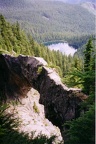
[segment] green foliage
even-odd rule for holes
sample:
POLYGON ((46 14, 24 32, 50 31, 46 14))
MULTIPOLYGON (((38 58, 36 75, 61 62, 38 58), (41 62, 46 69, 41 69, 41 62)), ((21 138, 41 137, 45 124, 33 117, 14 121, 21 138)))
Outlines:
MULTIPOLYGON (((26 36, 22 30, 21 30, 19 25, 18 22, 15 24, 11 25, 7 22, 5 20, 3 16, 1 14, 0 23, 0 29, 2 33, 0 35, 0 51, 4 53, 9 53, 16 56, 16 55, 21 54, 37 56, 43 57, 48 63, 50 67, 55 67, 60 76, 63 77, 63 82, 67 84, 68 86, 72 86, 76 87, 77 83, 79 85, 77 86, 81 88, 85 87, 84 84, 85 79, 90 81, 88 82, 90 83, 93 81, 94 77, 94 70, 83 72, 83 66, 82 59, 77 56, 79 55, 74 55, 76 56, 72 57, 69 55, 68 57, 62 54, 61 52, 57 51, 50 51, 48 48, 41 44, 39 44, 33 40, 33 39, 30 35, 26 36), (10 43, 10 46, 7 44, 10 43), (7 39, 5 37, 6 35, 7 39), (92 76, 91 74, 92 72, 92 76)), ((90 61, 90 65, 92 68, 95 63, 95 61, 93 64, 94 58, 94 54, 92 51, 92 57, 90 61)), ((91 87, 92 90, 92 86, 91 87)))
POLYGON ((83 86, 84 84, 84 92, 88 94, 88 95, 95 92, 95 51, 94 53, 95 48, 93 46, 92 39, 89 39, 88 44, 87 42, 86 48, 84 52, 84 75, 85 73, 84 81, 83 86))
MULTIPOLYGON (((67 74, 63 77, 62 82, 67 84, 68 87, 72 87, 83 88, 83 81, 82 76, 83 78, 83 71, 82 73, 83 67, 82 59, 80 58, 76 55, 73 57, 73 61, 71 58, 70 62, 71 66, 70 64, 70 70, 68 70, 67 74)), ((69 66, 69 63, 68 64, 69 66)))
POLYGON ((6 54, 10 54, 11 53, 5 50, 1 49, 0 50, 0 54, 4 54, 2 53, 6 54))
MULTIPOLYGON (((61 52, 57 51, 52 51, 48 49, 48 48, 41 44, 39 44, 33 40, 32 36, 28 35, 27 37, 24 32, 21 30, 19 25, 17 21, 17 23, 12 25, 7 22, 6 21, 2 15, 1 16, 0 23, 5 23, 2 25, 0 25, 0 31, 1 29, 2 33, 0 33, 0 52, 2 53, 11 54, 13 56, 18 56, 20 54, 33 56, 42 57, 48 62, 49 66, 54 67, 55 67, 57 72, 58 72, 61 77, 65 77, 64 76, 69 73, 68 72, 72 71, 73 68, 72 68, 74 64, 76 67, 76 63, 77 59, 70 56, 68 56, 68 57, 62 54, 61 52), (6 35, 7 39, 5 37, 6 35), (10 45, 7 44, 10 43, 10 45), (3 32, 3 36, 2 34, 3 32)), ((78 68, 81 62, 77 62, 79 63, 78 68)), ((39 68, 38 72, 41 71, 39 68)))
POLYGON ((67 83, 66 84, 68 87, 81 88, 83 89, 83 78, 82 80, 83 73, 82 72, 77 70, 78 69, 74 69, 72 72, 67 74, 62 80, 63 83, 67 83))
POLYGON ((42 66, 39 66, 37 72, 39 75, 42 71, 42 66))
POLYGON ((67 136, 69 136, 69 139, 64 143, 67 144, 94 144, 95 142, 95 109, 94 105, 88 110, 90 111, 88 111, 83 115, 77 119, 70 122, 68 122, 67 121, 66 126, 70 126, 70 128, 67 133, 67 136))
MULTIPOLYGON (((74 76, 77 76, 77 79, 80 81, 77 81, 77 86, 80 82, 81 83, 83 87, 83 91, 87 94, 89 95, 88 99, 82 103, 80 111, 84 113, 78 118, 70 122, 68 122, 64 125, 70 128, 67 131, 66 135, 68 138, 65 144, 94 144, 95 142, 95 103, 94 105, 95 101, 95 56, 94 47, 92 43, 92 39, 89 39, 89 40, 86 46, 84 53, 84 68, 81 72, 76 70, 74 74, 71 73, 70 78, 72 78, 73 83, 74 85, 74 76)), ((76 80, 75 81, 76 83, 76 80)))
POLYGON ((89 95, 94 94, 95 90, 95 48, 93 44, 93 40, 91 39, 89 39, 88 43, 86 45, 84 53, 84 60, 83 60, 80 58, 79 58, 75 55, 72 62, 73 62, 71 66, 71 70, 69 71, 68 72, 63 79, 63 83, 64 82, 70 87, 78 87, 83 89, 83 92, 89 95))
POLYGON ((14 144, 12 143, 17 144, 46 144, 44 143, 48 144, 52 144, 53 140, 54 142, 55 136, 53 136, 49 138, 47 138, 47 136, 40 134, 35 138, 33 140, 33 135, 31 135, 30 139, 28 135, 29 134, 24 134, 23 132, 19 133, 21 132, 18 132, 19 121, 18 120, 14 118, 12 114, 9 114, 5 113, 5 112, 8 107, 6 104, 0 104, 0 144, 14 144))
POLYGON ((30 2, 26 0, 22 2, 23 1, 15 2, 15 1, 10 4, 10 0, 8 0, 7 2, 6 0, 7 8, 5 5, 2 10, 2 7, 0 11, 10 22, 19 22, 22 28, 22 29, 26 31, 26 33, 30 33, 38 42, 47 42, 51 40, 53 41, 56 40, 68 40, 69 43, 71 38, 74 36, 75 41, 74 45, 78 45, 78 39, 77 37, 81 36, 82 41, 80 43, 83 41, 82 36, 93 34, 94 34, 95 30, 95 16, 87 11, 86 9, 79 5, 73 5, 67 4, 57 1, 57 2, 52 1, 36 0, 37 2, 32 1, 30 2), (76 41, 77 38, 77 43, 76 41))
POLYGON ((33 109, 35 112, 39 114, 40 113, 39 109, 34 101, 33 109))
POLYGON ((3 144, 3 137, 8 135, 10 133, 11 135, 11 131, 14 127, 14 130, 18 125, 18 121, 17 121, 14 119, 12 114, 6 114, 5 112, 8 107, 8 105, 6 104, 0 104, 0 142, 2 142, 2 144, 3 144))
MULTIPOLYGON (((90 109, 89 108, 92 104, 93 106, 94 97, 94 87, 95 89, 94 81, 95 71, 94 67, 95 61, 95 56, 93 50, 92 41, 89 40, 85 50, 84 66, 83 68, 82 60, 76 56, 73 57, 69 56, 68 57, 64 55, 58 51, 51 51, 46 47, 41 44, 41 45, 34 41, 32 37, 28 34, 28 38, 21 29, 18 23, 12 25, 7 22, 6 21, 2 15, 0 15, 0 52, 3 53, 9 53, 12 55, 17 55, 21 54, 37 56, 43 57, 48 63, 52 68, 54 66, 61 76, 64 77, 64 84, 65 82, 70 86, 75 86, 79 83, 79 87, 83 88, 85 93, 91 94, 90 95, 90 99, 88 99, 88 102, 84 103, 83 107, 87 108, 87 111, 89 109, 83 116, 75 120, 70 123, 70 127, 68 135, 70 135, 70 140, 69 138, 68 144, 83 144, 83 143, 80 142, 85 142, 84 144, 93 144, 94 138, 94 134, 93 130, 90 126, 90 125, 94 125, 94 111, 93 107, 90 109), (88 123, 86 125, 84 129, 84 127, 85 121, 88 123), (80 134, 77 129, 79 129, 80 127, 80 134), (82 137, 84 136, 86 131, 86 137, 82 137), (88 89, 88 84, 90 87, 90 89, 88 89), (83 128, 78 126, 82 126, 83 124, 83 128), (88 132, 93 132, 92 134, 88 132), (89 133, 90 135, 88 138, 89 133), (85 143, 88 142, 89 140, 89 143, 85 143)), ((9 119, 12 117, 8 115, 4 115, 3 111, 0 112, 0 143, 5 144, 19 144, 35 144, 44 143, 52 144, 53 137, 52 139, 48 139, 44 136, 42 136, 38 137, 34 140, 29 139, 28 135, 26 135, 15 130, 16 127, 17 129, 17 123, 13 120, 15 119, 9 119)), ((38 108, 34 102, 34 104, 33 109, 38 113, 39 113, 38 108)), ((41 66, 38 70, 38 73, 40 73, 42 69, 41 70, 41 66)))

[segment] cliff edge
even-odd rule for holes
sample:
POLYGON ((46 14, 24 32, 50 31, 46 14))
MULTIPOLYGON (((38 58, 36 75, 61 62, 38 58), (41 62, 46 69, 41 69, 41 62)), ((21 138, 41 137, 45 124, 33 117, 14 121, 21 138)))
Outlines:
POLYGON ((39 102, 44 105, 44 109, 46 118, 48 118, 52 123, 60 128, 62 135, 64 139, 63 126, 63 125, 66 121, 79 117, 80 113, 79 109, 81 103, 88 97, 83 93, 82 93, 80 89, 77 89, 69 88, 63 84, 62 83, 60 78, 58 74, 52 69, 47 67, 47 63, 41 58, 31 57, 20 55, 17 57, 13 57, 9 55, 2 55, 1 53, 0 58, 0 91, 2 95, 1 100, 5 100, 3 101, 14 99, 20 99, 26 97, 26 96, 28 92, 32 87, 37 90, 40 94, 40 97, 39 102))

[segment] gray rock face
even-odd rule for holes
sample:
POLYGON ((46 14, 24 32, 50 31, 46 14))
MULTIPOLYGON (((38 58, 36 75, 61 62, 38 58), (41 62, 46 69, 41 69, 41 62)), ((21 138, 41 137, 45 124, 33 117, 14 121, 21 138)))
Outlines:
POLYGON ((8 115, 9 114, 13 114, 15 119, 19 119, 20 123, 19 126, 17 126, 18 131, 21 132, 25 133, 25 134, 27 133, 29 137, 29 138, 33 139, 39 135, 44 135, 48 137, 49 139, 50 137, 55 135, 56 137, 52 143, 53 144, 63 144, 62 137, 60 131, 60 129, 52 124, 49 120, 45 118, 44 106, 40 104, 39 103, 40 94, 34 89, 33 88, 27 93, 27 97, 26 97, 22 99, 20 99, 20 103, 18 105, 14 105, 10 104, 10 106, 7 110, 8 115))
POLYGON ((86 100, 86 95, 83 94, 80 89, 76 89, 68 88, 64 85, 62 83, 60 79, 60 78, 55 71, 49 68, 43 67, 43 69, 37 81, 38 87, 36 87, 40 94, 40 98, 39 102, 44 105, 45 110, 45 114, 47 118, 51 121, 52 121, 53 124, 57 126, 61 129, 65 121, 70 120, 79 116, 80 114, 79 110, 80 106, 80 104, 85 98, 86 100))
POLYGON ((45 115, 52 123, 60 128, 63 138, 64 138, 63 130, 63 126, 62 125, 68 120, 70 120, 74 118, 79 117, 80 114, 79 109, 81 102, 85 100, 88 97, 80 91, 82 90, 77 89, 67 88, 64 84, 63 85, 59 76, 54 70, 49 68, 45 66, 46 62, 45 61, 38 58, 25 56, 12 57, 7 55, 0 55, 0 90, 3 95, 8 99, 13 99, 17 98, 24 97, 31 88, 32 87, 36 89, 40 94, 40 98, 39 102, 44 105, 45 115))
POLYGON ((38 68, 46 64, 45 60, 44 62, 44 59, 42 63, 42 59, 33 57, 23 56, 21 55, 17 57, 12 57, 8 55, 0 55, 0 90, 3 96, 5 96, 4 100, 9 99, 18 99, 18 98, 26 96, 27 92, 32 88, 30 87, 34 87, 34 84, 37 79, 39 74, 38 72, 38 68))

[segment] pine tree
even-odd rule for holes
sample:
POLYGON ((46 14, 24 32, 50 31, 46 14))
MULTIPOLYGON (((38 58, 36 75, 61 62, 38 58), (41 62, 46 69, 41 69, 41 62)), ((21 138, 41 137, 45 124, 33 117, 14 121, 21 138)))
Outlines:
POLYGON ((84 86, 84 92, 89 95, 91 93, 91 89, 94 89, 95 92, 95 89, 94 88, 95 88, 95 54, 94 54, 94 47, 93 47, 92 39, 89 39, 88 43, 87 43, 85 51, 84 51, 84 79, 83 80, 84 80, 83 86, 84 86), (93 86, 94 88, 92 88, 93 86))
POLYGON ((95 112, 94 105, 88 110, 90 111, 88 111, 82 116, 77 119, 66 123, 66 126, 70 126, 70 128, 66 136, 68 137, 69 135, 69 138, 66 142, 65 140, 65 144, 94 144, 95 142, 95 112))

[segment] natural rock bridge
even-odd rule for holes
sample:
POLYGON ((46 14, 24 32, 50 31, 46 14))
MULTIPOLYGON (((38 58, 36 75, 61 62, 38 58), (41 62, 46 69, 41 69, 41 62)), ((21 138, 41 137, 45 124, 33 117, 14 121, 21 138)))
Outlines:
POLYGON ((44 105, 45 112, 46 118, 48 118, 52 123, 60 128, 63 137, 64 139, 63 128, 62 124, 63 125, 65 121, 70 120, 79 116, 80 112, 79 111, 80 103, 88 97, 80 91, 82 90, 69 88, 62 84, 61 80, 58 74, 52 69, 47 67, 47 63, 41 58, 32 57, 24 56, 21 55, 17 57, 13 57, 8 55, 0 55, 0 91, 2 95, 1 100, 3 97, 3 100, 18 99, 25 97, 27 93, 32 87, 36 89, 40 94, 40 98, 39 102, 44 105))

